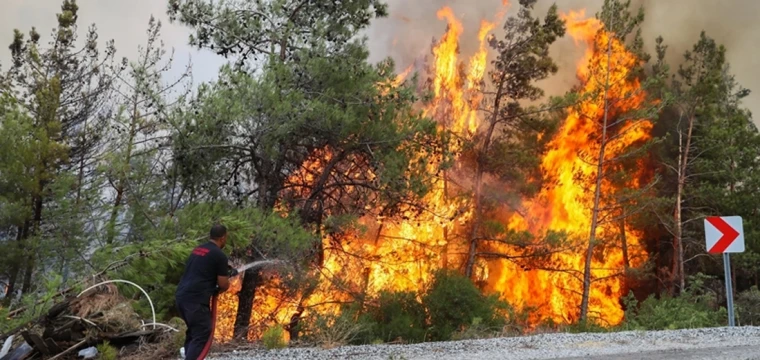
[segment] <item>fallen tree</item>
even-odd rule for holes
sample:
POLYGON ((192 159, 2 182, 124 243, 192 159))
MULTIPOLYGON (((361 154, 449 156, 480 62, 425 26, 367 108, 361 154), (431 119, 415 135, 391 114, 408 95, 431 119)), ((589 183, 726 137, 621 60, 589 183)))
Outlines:
POLYGON ((0 359, 7 360, 38 359, 58 359, 77 358, 79 350, 97 346, 109 346, 114 348, 121 358, 144 358, 148 357, 163 358, 174 355, 182 341, 183 331, 172 325, 156 323, 154 311, 151 321, 146 323, 134 310, 130 300, 121 295, 114 283, 124 281, 118 280, 111 280, 96 284, 75 296, 66 296, 42 315, 3 335, 0 341, 12 343, 7 355, 0 354, 0 359))

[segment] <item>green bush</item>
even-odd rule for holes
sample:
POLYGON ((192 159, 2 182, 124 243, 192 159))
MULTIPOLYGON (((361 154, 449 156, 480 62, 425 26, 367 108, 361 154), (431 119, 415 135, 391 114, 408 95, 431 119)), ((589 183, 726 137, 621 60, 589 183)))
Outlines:
POLYGON ((177 332, 173 332, 172 339, 173 348, 178 349, 184 346, 185 339, 186 337, 186 333, 187 327, 184 321, 180 318, 174 317, 167 322, 167 325, 171 326, 178 330, 177 332))
POLYGON ((368 343, 381 341, 385 342, 394 341, 399 339, 405 342, 412 343, 425 341, 427 329, 425 308, 417 298, 417 294, 413 292, 381 292, 377 298, 374 306, 370 306, 362 318, 362 322, 367 323, 369 329, 361 342, 368 343))
POLYGON ((279 349, 287 347, 287 343, 284 337, 284 328, 278 324, 268 329, 263 333, 261 338, 262 342, 267 350, 279 349))
POLYGON ((324 348, 332 348, 349 344, 355 343, 364 336, 371 325, 365 321, 357 321, 359 316, 355 307, 351 306, 343 308, 341 312, 336 314, 331 313, 321 314, 316 312, 311 314, 305 322, 303 340, 309 342, 314 345, 324 348))
POLYGON ((740 293, 737 296, 735 304, 736 314, 738 318, 738 323, 741 325, 750 325, 755 326, 760 325, 760 291, 757 286, 752 286, 750 289, 740 293))
POLYGON ((462 331, 471 326, 476 319, 480 319, 477 323, 481 330, 500 331, 507 322, 503 314, 508 310, 508 305, 500 300, 494 295, 489 296, 483 295, 469 279, 453 271, 447 270, 440 270, 435 273, 433 281, 423 298, 422 302, 426 309, 428 314, 430 329, 430 340, 437 341, 443 341, 450 340, 455 332, 462 331))
POLYGON ((688 288, 678 297, 674 297, 664 294, 659 297, 651 295, 639 305, 631 293, 624 300, 627 308, 625 321, 622 325, 622 329, 639 330, 659 330, 725 326, 727 318, 727 312, 725 308, 716 306, 716 294, 712 293, 703 286, 706 279, 704 275, 698 274, 690 279, 688 288))
POLYGON ((117 349, 112 346, 107 341, 103 343, 96 346, 97 351, 98 349, 98 360, 116 360, 118 357, 118 353, 117 349))

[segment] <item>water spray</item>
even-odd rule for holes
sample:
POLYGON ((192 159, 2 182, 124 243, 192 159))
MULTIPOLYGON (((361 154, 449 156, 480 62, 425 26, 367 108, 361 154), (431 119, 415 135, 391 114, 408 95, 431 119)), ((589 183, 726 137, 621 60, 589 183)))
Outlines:
POLYGON ((263 267, 267 265, 284 264, 285 264, 285 262, 280 260, 273 259, 271 260, 262 260, 249 263, 240 267, 236 269, 238 273, 237 275, 246 271, 250 269, 263 267))

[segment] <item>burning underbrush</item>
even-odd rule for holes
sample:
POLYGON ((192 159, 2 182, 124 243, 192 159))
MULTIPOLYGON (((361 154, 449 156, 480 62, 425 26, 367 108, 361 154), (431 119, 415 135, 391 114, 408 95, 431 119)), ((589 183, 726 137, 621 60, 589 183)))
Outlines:
MULTIPOLYGON (((333 324, 347 314, 355 314, 351 321, 358 321, 367 307, 377 311, 379 299, 397 296, 392 302, 400 313, 411 314, 403 328, 428 325, 440 314, 432 314, 431 296, 442 269, 461 271, 466 261, 468 232, 473 220, 472 179, 464 145, 483 132, 481 104, 488 82, 484 80, 488 70, 488 39, 496 25, 483 20, 477 39, 480 45, 476 53, 463 62, 458 49, 463 26, 448 7, 438 11, 438 17, 448 23, 447 31, 432 47, 432 58, 426 71, 433 100, 421 106, 426 116, 436 119, 441 130, 452 133, 450 151, 458 156, 449 170, 439 172, 440 158, 425 157, 434 180, 431 190, 423 200, 424 209, 412 208, 392 216, 368 209, 354 232, 326 235, 322 242, 322 257, 312 271, 313 281, 294 290, 275 274, 264 275, 263 285, 256 289, 249 339, 259 338, 271 325, 280 324, 292 335, 300 332, 307 336, 320 317, 330 317, 329 324, 333 324)), ((526 330, 546 323, 569 324, 577 322, 582 290, 585 253, 590 227, 594 184, 590 180, 597 168, 582 155, 599 151, 592 135, 597 133, 605 102, 598 94, 603 86, 589 75, 591 67, 608 71, 611 79, 607 97, 627 98, 610 106, 611 114, 640 106, 645 96, 635 95, 640 85, 628 72, 641 61, 615 38, 606 33, 597 19, 583 19, 582 12, 564 15, 569 33, 586 51, 578 66, 581 102, 571 108, 541 161, 541 175, 551 180, 533 198, 520 200, 518 205, 504 203, 490 214, 490 225, 506 237, 477 246, 478 255, 472 277, 481 292, 495 296, 473 296, 526 330)), ((638 232, 624 222, 608 222, 599 227, 605 238, 622 239, 603 244, 593 257, 589 307, 589 317, 605 327, 623 322, 623 310, 619 299, 627 292, 625 272, 642 264, 647 259, 638 232)), ((221 296, 216 339, 226 341, 232 337, 238 299, 235 294, 241 287, 239 279, 233 283, 233 290, 221 296)), ((648 139, 651 125, 644 120, 637 128, 624 132, 607 146, 609 158, 648 139)), ((294 183, 306 184, 317 180, 315 169, 322 169, 333 157, 329 148, 315 153, 304 169, 290 178, 294 183)), ((469 319, 444 318, 455 327, 440 336, 449 336, 465 326, 485 321, 489 330, 506 325, 487 317, 492 315, 485 310, 469 319)), ((331 169, 341 175, 334 179, 371 178, 375 175, 362 166, 331 169)), ((646 174, 641 170, 623 185, 635 188, 646 174)), ((482 306, 474 303, 451 304, 456 309, 482 306)), ((621 185, 603 181, 602 190, 621 185)), ((399 79, 399 84, 410 71, 406 70, 399 79)), ((499 189, 496 181, 488 186, 499 189)))

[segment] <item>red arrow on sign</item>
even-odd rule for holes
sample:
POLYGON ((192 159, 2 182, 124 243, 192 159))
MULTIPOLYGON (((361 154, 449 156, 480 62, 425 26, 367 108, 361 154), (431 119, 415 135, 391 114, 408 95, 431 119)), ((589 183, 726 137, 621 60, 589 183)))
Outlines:
POLYGON ((712 248, 707 251, 710 253, 723 253, 733 242, 740 234, 740 233, 727 223, 723 219, 719 217, 707 217, 706 220, 719 231, 723 234, 721 238, 714 244, 712 248))

